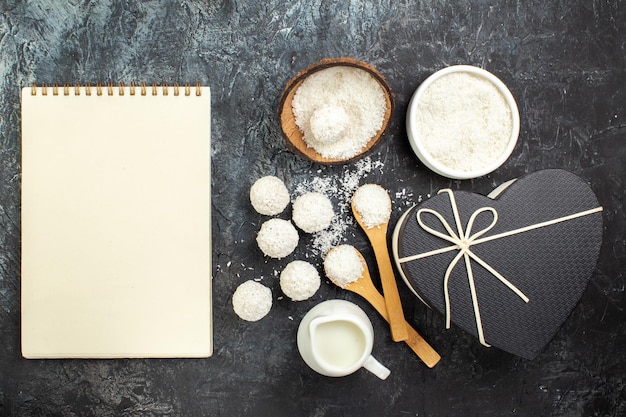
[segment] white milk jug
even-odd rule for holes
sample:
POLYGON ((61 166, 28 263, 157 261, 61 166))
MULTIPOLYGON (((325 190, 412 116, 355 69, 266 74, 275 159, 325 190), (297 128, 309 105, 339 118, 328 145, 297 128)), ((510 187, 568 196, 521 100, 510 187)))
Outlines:
POLYGON ((307 365, 315 371, 323 375, 334 377, 346 376, 363 367, 381 379, 386 379, 391 372, 371 355, 373 344, 374 334, 371 322, 363 310, 353 303, 343 300, 329 300, 321 303, 312 308, 303 318, 299 326, 297 337, 297 343, 300 354, 307 365))

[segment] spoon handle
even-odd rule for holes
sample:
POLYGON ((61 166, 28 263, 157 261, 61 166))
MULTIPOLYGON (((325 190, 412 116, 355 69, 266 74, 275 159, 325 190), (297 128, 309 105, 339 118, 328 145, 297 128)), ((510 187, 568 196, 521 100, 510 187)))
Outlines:
MULTIPOLYGON (((408 334, 408 338, 404 341, 424 363, 429 369, 433 367, 440 361, 441 357, 413 327, 402 318, 408 334)), ((368 301, 388 323, 389 321, 389 316, 387 312, 385 299, 369 280, 368 284, 363 278, 345 288, 360 295, 368 301)))
POLYGON ((403 311, 395 277, 388 250, 385 229, 377 229, 381 231, 367 233, 372 245, 377 262, 383 291, 386 308, 388 313, 392 339, 397 342, 407 340, 409 336, 403 311))

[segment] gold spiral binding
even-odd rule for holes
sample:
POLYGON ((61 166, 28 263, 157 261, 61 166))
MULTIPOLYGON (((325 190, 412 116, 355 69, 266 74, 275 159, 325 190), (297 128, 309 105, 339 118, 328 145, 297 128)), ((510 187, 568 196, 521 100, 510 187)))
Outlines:
MULTIPOLYGON (((80 84, 73 84, 66 83, 61 86, 55 83, 50 85, 43 83, 40 87, 35 83, 31 83, 31 95, 36 96, 40 88, 42 96, 48 96, 51 89, 51 95, 58 96, 62 89, 62 95, 66 96, 73 95, 80 96, 82 89, 80 84)), ((160 85, 154 82, 150 86, 151 95, 155 96, 159 95, 159 89, 163 96, 167 96, 171 93, 175 96, 181 95, 192 96, 192 86, 189 84, 184 84, 184 91, 179 83, 174 83, 171 88, 167 82, 160 85)), ((111 82, 105 84, 101 83, 95 83, 95 95, 100 96, 105 95, 105 88, 107 96, 114 96, 117 88, 117 95, 124 96, 126 92, 127 85, 123 82, 118 83, 117 86, 111 82)), ((135 96, 138 92, 142 97, 148 95, 148 87, 146 83, 142 81, 138 86, 136 82, 131 82, 128 86, 128 91, 131 96, 135 96), (139 92, 136 91, 139 87, 139 92)), ((87 82, 84 86, 84 91, 86 96, 91 96, 93 93, 93 85, 87 82)), ((197 82, 195 88, 195 96, 202 96, 202 90, 201 83, 197 82)))

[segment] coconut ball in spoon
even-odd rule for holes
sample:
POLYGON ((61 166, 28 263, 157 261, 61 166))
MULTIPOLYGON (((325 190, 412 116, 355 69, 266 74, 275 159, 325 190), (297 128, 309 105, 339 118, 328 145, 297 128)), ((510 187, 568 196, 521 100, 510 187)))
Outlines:
POLYGON ((340 245, 331 249, 327 254, 324 260, 324 269, 327 276, 339 287, 344 288, 362 277, 364 270, 363 262, 357 250, 352 245, 340 245))
POLYGON ((352 201, 354 207, 361 217, 363 224, 369 229, 379 226, 388 222, 391 214, 391 203, 388 192, 382 187, 376 184, 365 184, 357 189, 353 196, 352 201))

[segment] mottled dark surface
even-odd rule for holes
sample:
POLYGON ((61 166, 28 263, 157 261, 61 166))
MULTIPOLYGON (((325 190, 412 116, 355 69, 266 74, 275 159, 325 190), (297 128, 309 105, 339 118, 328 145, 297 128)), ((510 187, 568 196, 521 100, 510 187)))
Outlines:
MULTIPOLYGON (((624 211, 626 167, 626 3, 618 0, 562 1, 318 1, 121 1, 111 5, 104 1, 2 0, 0 12, 0 416, 314 416, 361 415, 416 416, 626 416, 625 308, 626 222, 624 211), (33 83, 90 83, 112 81, 199 82, 212 86, 213 207, 215 352, 209 360, 25 360, 20 357, 19 330, 20 195, 20 87, 33 83), (282 296, 276 275, 289 260, 306 258, 319 266, 321 260, 309 236, 303 236, 296 252, 286 260, 264 260, 253 239, 264 217, 256 214, 248 202, 248 186, 259 176, 271 174, 281 177, 292 191, 314 178, 341 178, 356 173, 362 181, 378 182, 390 190, 394 203, 393 224, 407 207, 443 187, 486 193, 501 182, 543 168, 565 168, 588 180, 604 209, 604 239, 597 267, 581 301, 548 347, 532 362, 484 346, 458 329, 445 330, 442 317, 427 310, 402 284, 400 290, 407 318, 444 357, 434 369, 427 369, 405 345, 392 343, 384 321, 359 297, 338 289, 325 280, 312 300, 295 303, 282 296), (521 131, 519 142, 507 164, 489 176, 473 180, 451 181, 427 171, 410 151, 404 126, 405 109, 413 91, 429 74, 445 66, 464 63, 483 67, 499 76, 510 88, 520 107, 521 131), (276 110, 283 85, 297 72, 321 58, 349 56, 374 64, 386 77, 395 93, 396 109, 388 135, 367 161, 373 166, 366 178, 360 166, 317 166, 288 153, 278 127, 276 110), (362 306, 372 320, 376 333, 374 354, 393 371, 385 382, 363 370, 341 379, 321 377, 306 367, 294 346, 299 319, 315 304, 329 298, 345 298, 362 306), (251 324, 237 318, 231 308, 231 294, 239 283, 254 277, 273 289, 274 305, 268 317, 251 324)), ((350 224, 343 237, 362 250, 370 263, 374 262, 363 233, 350 224)))

